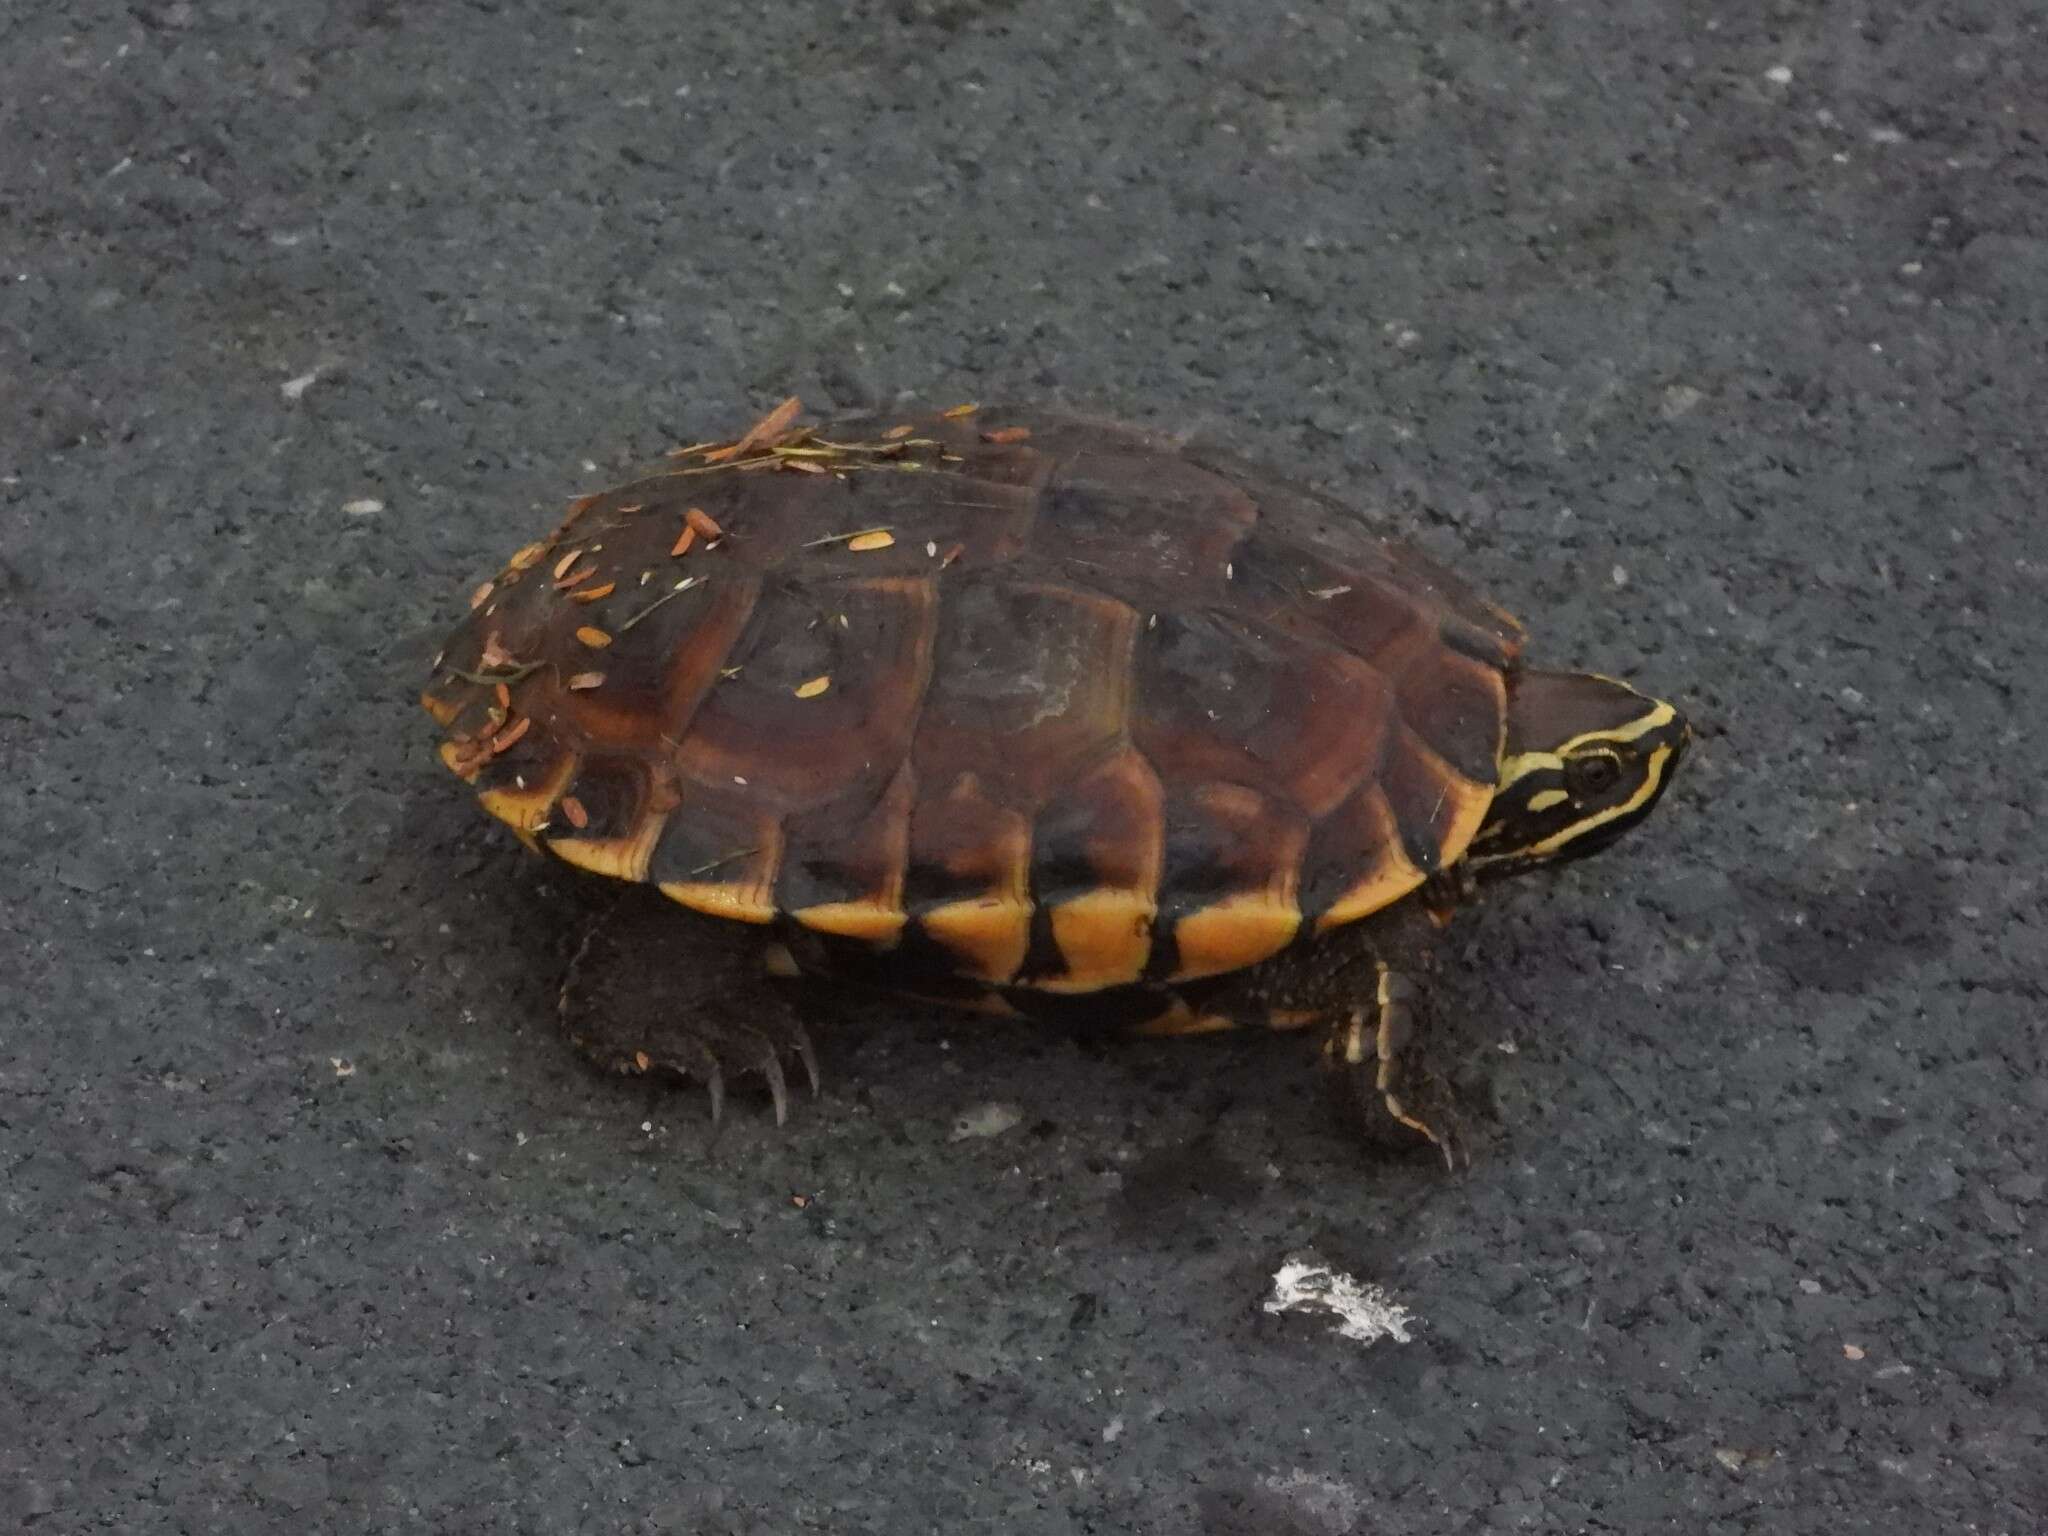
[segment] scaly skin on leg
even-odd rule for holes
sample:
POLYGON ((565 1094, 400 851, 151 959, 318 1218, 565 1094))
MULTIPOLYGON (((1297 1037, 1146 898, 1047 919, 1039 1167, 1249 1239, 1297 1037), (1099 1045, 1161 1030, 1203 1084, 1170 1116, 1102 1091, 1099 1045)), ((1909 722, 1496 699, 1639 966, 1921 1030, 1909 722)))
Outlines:
POLYGON ((817 1059, 786 987, 767 974, 761 937, 687 911, 657 894, 634 890, 590 925, 560 987, 558 1010, 564 1031, 572 1043, 605 1069, 625 1074, 657 1073, 700 1081, 710 1093, 714 1126, 721 1118, 727 1081, 748 1072, 760 1072, 773 1099, 778 1125, 788 1118, 788 1087, 782 1061, 792 1055, 802 1062, 815 1095, 819 1080, 817 1059))
POLYGON ((1321 1036, 1321 1063, 1332 1073, 1343 1103, 1369 1141, 1410 1149, 1425 1141, 1437 1147, 1449 1165, 1453 1159, 1453 1107, 1447 1085, 1423 1063, 1427 1032, 1423 996, 1415 978, 1429 975, 1436 929, 1426 908, 1396 911, 1340 930, 1247 973, 1240 987, 1210 1005, 1217 1011, 1285 1030, 1313 1030, 1321 1036))

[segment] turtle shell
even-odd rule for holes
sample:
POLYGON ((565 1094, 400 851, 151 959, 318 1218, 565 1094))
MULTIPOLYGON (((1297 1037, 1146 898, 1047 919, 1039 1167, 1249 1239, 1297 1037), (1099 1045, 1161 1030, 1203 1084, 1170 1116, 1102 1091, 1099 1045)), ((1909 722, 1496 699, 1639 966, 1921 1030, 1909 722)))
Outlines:
POLYGON ((1483 819, 1495 781, 1520 626, 1433 562, 1370 531, 1358 513, 1252 466, 1145 432, 1037 412, 983 410, 795 429, 793 401, 736 442, 677 450, 672 471, 580 500, 552 537, 524 547, 482 588, 438 661, 423 703, 448 733, 442 760, 530 843, 588 871, 653 884, 686 907, 744 924, 791 923, 919 977, 1072 993, 1224 974, 1387 906, 1460 857, 1483 819))

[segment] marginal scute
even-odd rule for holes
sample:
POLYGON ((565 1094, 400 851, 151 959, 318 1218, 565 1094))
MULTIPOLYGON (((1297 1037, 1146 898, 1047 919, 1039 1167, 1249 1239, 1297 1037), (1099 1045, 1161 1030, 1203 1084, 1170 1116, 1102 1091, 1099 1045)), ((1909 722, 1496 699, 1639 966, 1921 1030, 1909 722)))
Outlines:
POLYGON ((818 932, 862 940, 879 947, 893 944, 900 935, 907 920, 907 914, 898 906, 869 901, 840 901, 823 903, 796 909, 789 914, 803 926, 818 932))
POLYGON ((1173 927, 1178 965, 1170 979, 1180 981, 1227 973, 1268 959, 1293 941, 1302 923, 1302 912, 1290 899, 1278 898, 1265 890, 1234 895, 1181 917, 1173 927))
POLYGON ((651 812, 631 836, 614 838, 550 837, 546 841, 547 848, 565 862, 590 872, 636 883, 645 880, 653 849, 662 829, 664 817, 651 812))
POLYGON ((879 787, 865 774, 843 797, 813 811, 784 819, 785 850, 778 879, 778 903, 810 929, 892 944, 904 925, 903 889, 916 780, 912 767, 905 761, 879 787))
POLYGON ((436 754, 447 769, 466 782, 474 784, 479 774, 480 764, 475 754, 474 749, 453 740, 446 740, 439 744, 436 754))
POLYGON ((1166 813, 1168 873, 1162 887, 1162 908, 1171 924, 1170 941, 1154 970, 1168 979, 1181 980, 1220 973, 1265 958, 1291 939, 1300 922, 1298 885, 1301 862, 1312 831, 1307 817, 1289 801, 1240 784, 1214 783, 1195 786, 1170 799, 1166 813))
POLYGON ((768 924, 778 915, 772 900, 766 899, 761 882, 735 883, 704 881, 660 882, 658 888, 669 898, 690 909, 711 916, 752 924, 768 924))
POLYGON ((667 897, 696 911, 747 923, 765 924, 776 916, 775 884, 784 849, 780 826, 756 806, 733 793, 703 794, 686 795, 662 841, 651 877, 667 897))
POLYGON ((988 899, 1027 905, 1031 825, 1021 813, 993 798, 977 774, 961 773, 942 788, 920 797, 911 816, 905 902, 920 906, 953 898, 988 899))
POLYGON ((1105 888, 1077 896, 1053 906, 1049 913, 1053 934, 1066 966, 1063 974, 1033 979, 1033 984, 1050 992, 1083 992, 1137 981, 1143 975, 1151 947, 1151 935, 1157 907, 1151 890, 1105 888))
POLYGON ((1401 718, 1466 782, 1489 787, 1495 784, 1504 741, 1507 702, 1504 679, 1498 671, 1443 644, 1435 636, 1403 661, 1397 688, 1401 718))
POLYGON ((1163 791, 1156 776, 1142 754, 1125 747, 1063 791, 1041 813, 1033 827, 1033 889, 1049 908, 1047 917, 1061 968, 1029 976, 1030 983, 1050 991, 1079 992, 1136 981, 1144 974, 1150 954, 1164 859, 1163 791))
POLYGON ((1398 826, 1401 842, 1411 862, 1428 875, 1447 867, 1461 855, 1475 833, 1492 798, 1492 785, 1468 780, 1442 758, 1418 732, 1407 726, 1393 734, 1377 780, 1398 826))
POLYGON ((484 810, 521 833, 533 834, 549 824, 553 810, 578 768, 578 759, 573 753, 563 753, 543 776, 529 779, 524 788, 511 781, 480 793, 477 799, 484 810))
POLYGON ((1011 895, 999 895, 940 904, 917 914, 921 928, 957 958, 960 972, 989 982, 1006 982, 1018 973, 1028 948, 1032 909, 1030 901, 1011 895))
POLYGON ((1319 909, 1315 926, 1320 933, 1381 911, 1421 885, 1428 876, 1406 853, 1398 820, 1381 787, 1376 783, 1361 788, 1319 831, 1316 859, 1304 872, 1304 905, 1313 911, 1324 889, 1335 888, 1319 909))

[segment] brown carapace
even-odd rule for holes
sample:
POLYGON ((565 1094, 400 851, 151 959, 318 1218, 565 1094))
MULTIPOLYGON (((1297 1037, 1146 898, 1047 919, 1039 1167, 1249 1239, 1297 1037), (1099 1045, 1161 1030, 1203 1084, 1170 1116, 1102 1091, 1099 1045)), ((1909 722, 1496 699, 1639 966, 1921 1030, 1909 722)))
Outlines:
MULTIPOLYGON (((446 731, 442 760, 530 844, 586 870, 652 886, 695 913, 768 932, 803 970, 1028 1013, 1123 1016, 1158 1030, 1205 1028, 1232 1013, 1218 979, 1244 974, 1272 1019, 1326 1024, 1326 1054, 1358 1056, 1359 1017, 1386 1013, 1385 984, 1310 954, 1327 936, 1444 881, 1483 830, 1498 841, 1504 763, 1560 770, 1567 740, 1508 741, 1521 626, 1436 563, 1371 531, 1355 512, 1234 459, 1144 432, 1030 410, 965 410, 801 428, 792 402, 737 440, 676 451, 669 472, 579 500, 555 533, 514 553, 446 645, 422 702, 446 731), (1308 982, 1347 973, 1348 997, 1308 982)), ((710 1053, 683 1018, 659 1050, 600 1020, 570 1032, 612 1065, 705 1072, 797 1049, 790 1037, 710 1053)), ((1602 824, 1612 835, 1655 802, 1684 743, 1675 711, 1602 679, 1586 680, 1627 700, 1610 735, 1669 744, 1653 780, 1602 824)), ((1561 801, 1534 792, 1553 823, 1561 801)))

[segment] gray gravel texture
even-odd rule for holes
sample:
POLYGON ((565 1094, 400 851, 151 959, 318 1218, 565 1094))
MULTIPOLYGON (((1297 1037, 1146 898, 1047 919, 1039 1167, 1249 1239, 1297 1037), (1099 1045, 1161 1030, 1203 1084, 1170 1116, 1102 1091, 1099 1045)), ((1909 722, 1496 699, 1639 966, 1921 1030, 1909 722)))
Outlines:
POLYGON ((0 1510, 32 1530, 1347 1533, 2048 1531, 2044 1289, 2042 686, 2048 344, 2048 23, 2023 0, 1682 5, 874 0, 846 6, 513 0, 17 5, 0 12, 0 926, 0 1201, 0 1510), (1537 625, 1539 654, 1672 690, 1707 736, 1654 825, 1601 861, 1505 891, 1454 929, 1442 1001, 1496 1113, 1467 1172, 1365 1157, 1330 1113, 1299 1042, 1263 1035, 1104 1048, 897 1007, 850 1006, 825 1034, 826 1089, 782 1130, 748 1097, 709 1151, 701 1096, 598 1077, 556 1040, 549 1004, 588 887, 517 848, 434 766, 415 688, 468 589, 572 496, 794 392, 816 406, 1028 396, 1224 434, 1451 552, 1537 625), (1361 1345, 1259 1305, 1284 1255, 1306 1247, 1412 1309, 1412 1341, 1361 1345))

